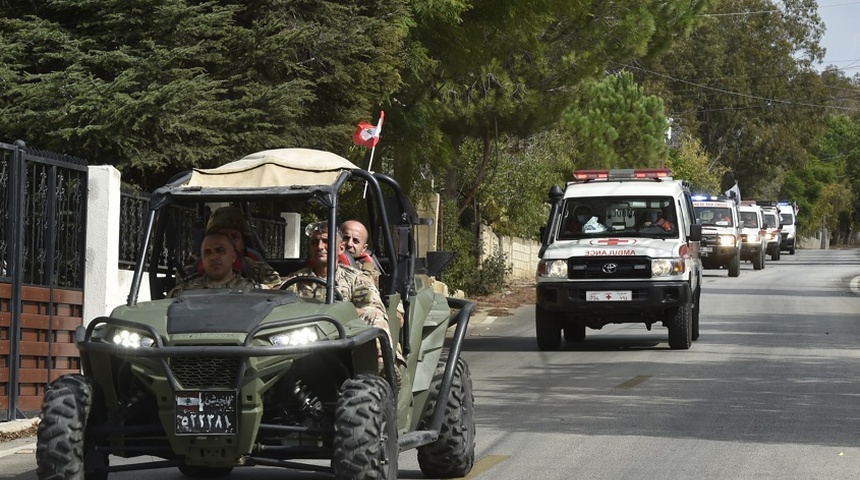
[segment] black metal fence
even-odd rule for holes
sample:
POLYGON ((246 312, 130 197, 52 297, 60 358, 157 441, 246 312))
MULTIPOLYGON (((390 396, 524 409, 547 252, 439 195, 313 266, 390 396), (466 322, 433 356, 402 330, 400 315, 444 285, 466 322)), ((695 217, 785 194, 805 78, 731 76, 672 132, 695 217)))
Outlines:
POLYGON ((75 327, 81 324, 82 291, 84 287, 88 175, 87 162, 75 157, 30 149, 21 140, 12 144, 0 143, 0 391, 0 403, 6 420, 22 416, 20 409, 30 410, 40 402, 46 384, 61 374, 78 369, 78 356, 71 343, 75 327))
MULTIPOLYGON (((149 206, 149 195, 123 190, 121 197, 121 214, 119 238, 120 268, 133 268, 136 263, 149 206)), ((199 218, 195 210, 180 206, 170 206, 182 212, 172 212, 171 217, 177 225, 171 225, 170 234, 179 236, 174 241, 165 243, 169 245, 179 245, 182 251, 172 252, 164 251, 158 256, 159 268, 168 269, 168 263, 175 259, 184 260, 189 253, 195 252, 200 246, 193 243, 200 241, 207 218, 199 218)), ((263 252, 270 258, 281 258, 286 240, 285 221, 281 219, 262 218, 251 216, 251 226, 260 241, 263 252)))
POLYGON ((29 149, 21 142, 13 145, 0 143, 0 250, 1 277, 11 278, 12 271, 16 272, 16 280, 26 284, 70 288, 83 288, 84 276, 87 176, 87 162, 71 156, 29 149))

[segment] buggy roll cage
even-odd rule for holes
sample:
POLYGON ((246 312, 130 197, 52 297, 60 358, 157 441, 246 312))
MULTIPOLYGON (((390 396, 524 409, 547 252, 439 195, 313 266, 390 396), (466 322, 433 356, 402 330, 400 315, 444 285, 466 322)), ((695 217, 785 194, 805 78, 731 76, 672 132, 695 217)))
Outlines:
MULTIPOLYGON (((415 271, 415 250, 414 227, 418 222, 417 212, 396 181, 387 175, 354 168, 341 170, 332 184, 304 185, 289 185, 248 188, 187 186, 193 171, 186 171, 175 176, 168 184, 155 190, 150 198, 148 213, 141 236, 140 247, 126 306, 133 306, 137 304, 148 252, 158 252, 164 242, 165 216, 158 213, 173 204, 199 204, 207 202, 254 200, 291 197, 307 201, 315 199, 326 208, 328 231, 333 232, 338 228, 336 215, 340 191, 347 182, 364 180, 367 184, 368 200, 369 229, 382 236, 382 244, 389 259, 388 272, 389 281, 382 292, 383 296, 399 292, 404 302, 414 290, 411 280, 415 271), (396 218, 398 233, 396 246, 392 237, 390 220, 396 218), (386 202, 380 184, 392 190, 391 202, 386 202), (153 236, 153 231, 158 231, 158 235, 153 236)), ((334 302, 334 275, 326 278, 326 303, 334 302)), ((157 277, 159 268, 157 260, 147 263, 151 286, 157 277)), ((336 235, 329 235, 328 251, 336 251, 336 235)), ((334 271, 337 255, 328 255, 328 271, 334 271)))

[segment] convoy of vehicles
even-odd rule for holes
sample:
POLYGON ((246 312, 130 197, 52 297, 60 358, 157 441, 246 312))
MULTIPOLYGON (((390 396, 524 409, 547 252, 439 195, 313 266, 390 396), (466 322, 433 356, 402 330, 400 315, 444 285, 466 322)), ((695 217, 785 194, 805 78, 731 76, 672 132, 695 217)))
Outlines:
POLYGON ((700 247, 700 253, 703 267, 707 269, 727 269, 729 277, 737 277, 740 273, 741 251, 741 230, 737 199, 721 196, 697 195, 692 197, 694 207, 698 221, 702 226, 702 237, 700 247))
POLYGON ((742 203, 739 208, 740 216, 742 224, 742 236, 741 259, 752 263, 754 270, 760 270, 766 267, 765 261, 767 245, 767 241, 765 236, 764 221, 761 207, 754 204, 744 204, 742 203))
POLYGON ((587 328, 598 329, 613 323, 644 323, 649 330, 656 323, 667 326, 669 344, 672 349, 688 349, 699 336, 699 313, 702 267, 698 252, 703 228, 697 221, 687 185, 671 177, 671 171, 664 169, 639 170, 588 170, 575 172, 575 179, 564 188, 554 187, 549 192, 551 210, 547 224, 543 229, 538 270, 535 321, 537 345, 542 350, 554 350, 560 347, 562 335, 567 342, 582 342, 587 328))
MULTIPOLYGON (((421 471, 435 479, 468 475, 474 462, 475 432, 472 385, 468 366, 460 354, 473 303, 436 293, 415 244, 416 211, 392 177, 362 170, 338 155, 316 150, 283 149, 260 152, 215 169, 197 169, 180 175, 152 195, 128 303, 78 329, 76 343, 81 353, 82 373, 60 377, 50 385, 43 405, 36 452, 39 479, 103 479, 112 471, 176 466, 187 477, 209 478, 227 475, 234 467, 264 465, 333 473, 337 479, 396 479, 399 451, 416 448, 421 471), (198 248, 210 206, 229 202, 247 214, 262 213, 278 219, 286 211, 292 222, 279 224, 300 243, 306 223, 325 221, 330 233, 337 229, 340 204, 363 205, 380 267, 379 288, 388 313, 391 334, 366 324, 351 303, 340 298, 332 276, 314 279, 325 285, 325 299, 304 298, 284 289, 187 290, 175 298, 165 298, 183 270, 181 261, 198 248), (142 458, 139 463, 110 466, 109 456, 142 458), (146 281, 151 300, 137 301, 146 281)), ((306 265, 309 259, 285 255, 253 244, 282 276, 306 265)), ((328 252, 337 252, 336 235, 328 235, 328 252)), ((334 272, 336 255, 328 255, 328 272, 334 272)))

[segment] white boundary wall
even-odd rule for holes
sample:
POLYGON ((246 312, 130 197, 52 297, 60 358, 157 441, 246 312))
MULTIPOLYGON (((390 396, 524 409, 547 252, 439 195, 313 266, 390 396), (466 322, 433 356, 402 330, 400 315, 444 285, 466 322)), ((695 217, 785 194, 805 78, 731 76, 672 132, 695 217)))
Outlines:
MULTIPOLYGON (((96 317, 108 315, 115 307, 126 303, 132 280, 132 271, 119 269, 119 246, 121 191, 120 171, 111 166, 89 166, 88 185, 86 239, 86 251, 83 310, 84 326, 96 317)), ((150 296, 147 278, 142 282, 139 300, 148 300, 150 296)))

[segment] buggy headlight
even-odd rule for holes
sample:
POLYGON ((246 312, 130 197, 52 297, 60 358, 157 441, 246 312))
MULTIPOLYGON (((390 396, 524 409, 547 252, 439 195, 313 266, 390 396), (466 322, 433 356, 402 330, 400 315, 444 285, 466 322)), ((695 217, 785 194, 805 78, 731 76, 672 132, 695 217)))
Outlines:
POLYGON ((538 265, 538 269, 537 273, 539 277, 560 278, 568 278, 568 267, 567 260, 563 259, 557 259, 555 260, 541 260, 538 265))
POLYGON ((676 258, 674 259, 652 259, 651 266, 652 277, 663 277, 681 274, 685 272, 685 264, 684 259, 676 258))
POLYGON ((718 245, 723 246, 734 246, 735 242, 735 237, 731 235, 720 235, 718 238, 718 245))
POLYGON ((319 333, 316 327, 304 327, 298 329, 290 330, 282 332, 269 336, 269 341, 276 346, 296 346, 309 344, 319 339, 319 333))
POLYGON ((155 340, 138 332, 124 329, 115 333, 112 340, 114 344, 128 348, 150 347, 155 344, 155 340))

